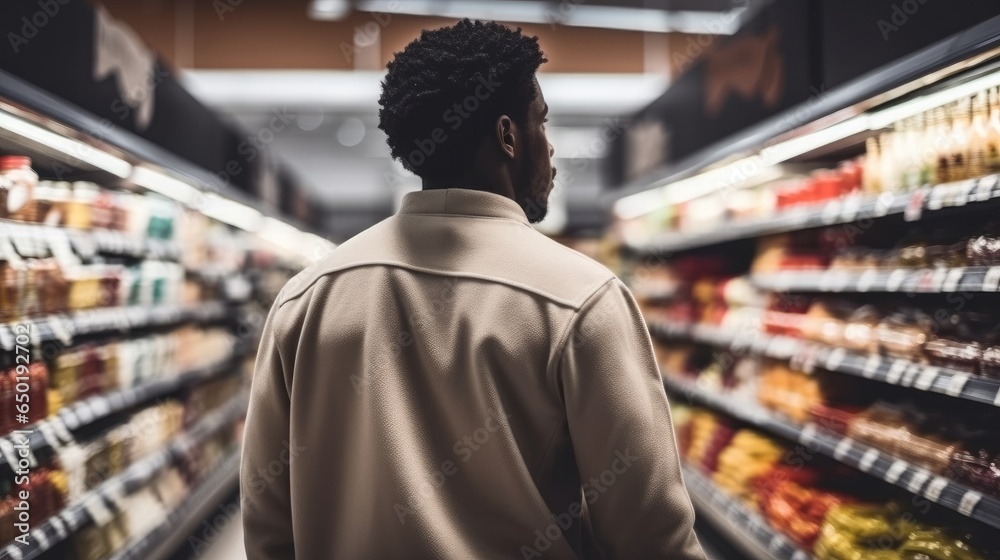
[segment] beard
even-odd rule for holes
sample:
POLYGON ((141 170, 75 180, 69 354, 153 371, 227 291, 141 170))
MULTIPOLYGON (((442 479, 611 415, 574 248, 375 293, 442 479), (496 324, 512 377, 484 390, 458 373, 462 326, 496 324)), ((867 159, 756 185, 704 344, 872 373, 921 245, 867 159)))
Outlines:
MULTIPOLYGON (((549 194, 554 187, 554 179, 556 175, 556 168, 553 167, 549 181, 541 182, 538 187, 533 186, 518 195, 517 201, 524 211, 530 224, 540 223, 546 217, 548 209, 548 200, 549 194)), ((530 182, 525 184, 533 184, 530 182)))

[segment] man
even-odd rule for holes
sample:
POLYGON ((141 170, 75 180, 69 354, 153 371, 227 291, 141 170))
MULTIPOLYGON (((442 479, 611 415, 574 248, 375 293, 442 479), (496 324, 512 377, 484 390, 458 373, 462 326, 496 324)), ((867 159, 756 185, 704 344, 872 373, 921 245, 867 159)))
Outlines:
POLYGON ((451 27, 424 32, 389 63, 380 101, 380 120, 393 156, 423 180, 423 191, 406 194, 400 212, 348 241, 287 283, 267 319, 254 376, 240 477, 248 559, 575 559, 587 556, 590 542, 608 559, 704 558, 692 528, 694 514, 682 481, 667 402, 643 320, 628 290, 607 269, 534 231, 528 223, 542 220, 555 175, 545 129, 547 107, 534 75, 544 60, 536 39, 494 23, 462 21, 451 27))

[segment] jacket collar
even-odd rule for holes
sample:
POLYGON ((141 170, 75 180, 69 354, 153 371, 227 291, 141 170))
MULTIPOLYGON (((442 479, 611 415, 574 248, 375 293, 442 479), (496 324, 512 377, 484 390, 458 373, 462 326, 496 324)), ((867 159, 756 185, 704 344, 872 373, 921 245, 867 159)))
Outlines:
POLYGON ((513 200, 498 194, 461 188, 444 189, 410 192, 404 195, 399 214, 427 214, 486 217, 516 220, 525 224, 529 223, 523 209, 513 200))

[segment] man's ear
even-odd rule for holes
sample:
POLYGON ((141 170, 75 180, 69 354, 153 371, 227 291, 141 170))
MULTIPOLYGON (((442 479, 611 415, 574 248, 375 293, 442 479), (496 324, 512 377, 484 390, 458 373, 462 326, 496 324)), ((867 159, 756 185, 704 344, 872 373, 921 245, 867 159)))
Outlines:
POLYGON ((501 151, 505 153, 507 157, 514 159, 517 148, 516 140, 517 132, 514 124, 508 115, 501 115, 496 122, 495 132, 497 141, 501 151))

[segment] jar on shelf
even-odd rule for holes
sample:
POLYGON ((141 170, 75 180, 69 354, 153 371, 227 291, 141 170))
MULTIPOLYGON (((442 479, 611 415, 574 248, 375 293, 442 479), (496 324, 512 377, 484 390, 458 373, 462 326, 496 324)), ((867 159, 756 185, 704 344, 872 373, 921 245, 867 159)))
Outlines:
POLYGON ((92 222, 92 211, 95 200, 99 194, 99 187, 95 184, 91 182, 81 181, 73 182, 73 195, 68 205, 66 220, 66 226, 79 229, 90 229, 92 222))
POLYGON ((66 225, 67 217, 69 210, 69 206, 73 196, 72 185, 69 181, 53 181, 49 183, 49 193, 50 199, 48 210, 44 216, 40 215, 38 220, 48 226, 62 226, 66 225))
POLYGON ((91 212, 91 222, 90 227, 94 229, 113 229, 112 226, 114 217, 113 212, 114 203, 111 193, 105 190, 98 190, 92 201, 91 212))
POLYGON ((0 173, 6 180, 6 191, 0 196, 3 200, 2 209, 0 216, 23 221, 35 221, 34 203, 35 191, 38 184, 38 175, 31 167, 31 160, 28 156, 9 155, 0 157, 0 173))
POLYGON ((48 215, 52 209, 53 203, 54 190, 52 181, 43 180, 39 181, 35 189, 34 203, 34 221, 41 223, 46 223, 48 215))
POLYGON ((112 194, 111 218, 110 229, 118 231, 126 231, 128 228, 129 214, 129 210, 132 206, 134 199, 138 196, 129 192, 116 192, 112 194))

